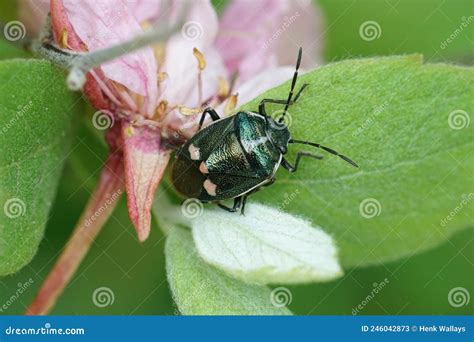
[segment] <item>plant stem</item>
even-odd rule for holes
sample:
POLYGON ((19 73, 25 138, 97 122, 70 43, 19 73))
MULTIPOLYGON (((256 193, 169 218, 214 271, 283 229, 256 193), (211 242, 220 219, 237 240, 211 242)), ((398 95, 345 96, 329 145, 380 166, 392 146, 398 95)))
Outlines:
POLYGON ((115 154, 111 154, 108 158, 106 165, 101 175, 99 182, 94 191, 70 238, 63 250, 59 258, 43 284, 32 304, 27 308, 26 315, 43 315, 48 314, 65 288, 68 284, 87 253, 96 237, 105 223, 112 213, 123 191, 123 161, 121 155, 115 154))

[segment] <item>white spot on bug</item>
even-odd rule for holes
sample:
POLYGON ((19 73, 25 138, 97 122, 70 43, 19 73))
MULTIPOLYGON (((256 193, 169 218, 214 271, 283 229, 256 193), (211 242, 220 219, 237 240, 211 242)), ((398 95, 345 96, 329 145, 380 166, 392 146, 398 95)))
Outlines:
POLYGON ((200 172, 204 174, 208 174, 209 172, 208 168, 207 167, 205 164, 205 162, 201 162, 201 163, 199 167, 200 172))
POLYGON ((200 149, 192 144, 190 144, 188 149, 190 156, 192 160, 199 160, 200 158, 200 149))
POLYGON ((268 142, 268 138, 266 137, 261 137, 256 139, 250 140, 244 140, 241 142, 245 150, 245 151, 250 153, 259 146, 268 142))
POLYGON ((206 179, 203 184, 203 186, 207 193, 211 196, 216 196, 216 191, 217 185, 213 183, 213 182, 208 179, 206 179))

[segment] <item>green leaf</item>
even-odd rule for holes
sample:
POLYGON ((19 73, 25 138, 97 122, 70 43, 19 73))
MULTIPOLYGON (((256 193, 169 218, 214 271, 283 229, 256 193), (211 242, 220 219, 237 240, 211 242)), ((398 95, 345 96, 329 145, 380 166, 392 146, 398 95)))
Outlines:
MULTIPOLYGON (((298 103, 289 109, 292 123, 290 129, 294 138, 316 142, 333 148, 358 162, 361 168, 354 168, 342 160, 323 151, 304 145, 291 145, 288 160, 294 163, 296 150, 311 151, 323 156, 324 160, 303 159, 299 171, 292 175, 280 168, 275 184, 257 193, 251 200, 259 200, 288 211, 301 214, 334 236, 337 242, 342 263, 346 267, 379 263, 420 252, 444 241, 455 232, 472 225, 473 187, 472 176, 473 164, 473 125, 468 123, 474 110, 474 99, 472 92, 474 69, 442 64, 422 64, 421 56, 414 56, 350 60, 329 65, 300 76, 297 87, 309 83, 298 103)), ((290 87, 288 82, 260 96, 242 107, 255 110, 262 98, 286 99, 290 87)), ((283 109, 276 105, 267 107, 267 113, 283 109)))
POLYGON ((194 246, 191 234, 186 230, 176 227, 170 231, 165 247, 168 281, 175 301, 181 313, 187 315, 290 315, 290 311, 284 307, 272 305, 272 291, 265 286, 249 285, 229 277, 220 271, 205 263, 199 256, 194 246))
MULTIPOLYGON (((340 277, 342 273, 333 239, 321 227, 314 227, 305 219, 255 203, 251 203, 245 207, 245 215, 238 215, 226 212, 218 208, 211 210, 203 210, 201 215, 190 219, 190 224, 194 241, 198 252, 204 260, 227 273, 246 282, 260 284, 292 284, 327 281, 340 277)), ((184 206, 185 210, 190 208, 188 201, 188 206, 184 206)))
POLYGON ((54 199, 64 160, 69 149, 71 134, 71 116, 77 115, 82 106, 78 96, 67 90, 63 74, 50 64, 44 61, 32 60, 11 60, 0 63, 0 78, 2 82, 0 94, 0 178, 0 265, 0 275, 10 274, 17 271, 32 259, 43 236, 45 225, 48 219, 48 213, 54 199))

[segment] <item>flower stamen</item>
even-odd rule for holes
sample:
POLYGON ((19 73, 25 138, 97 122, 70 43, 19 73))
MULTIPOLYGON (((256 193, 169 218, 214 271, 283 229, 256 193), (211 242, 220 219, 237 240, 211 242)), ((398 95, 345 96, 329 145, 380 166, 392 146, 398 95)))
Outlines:
POLYGON ((179 112, 183 115, 188 116, 198 114, 202 112, 202 108, 193 108, 187 107, 183 105, 179 105, 178 108, 179 112))
POLYGON ((156 108, 155 113, 152 119, 154 120, 158 120, 162 118, 163 118, 166 113, 168 106, 168 101, 164 100, 161 100, 156 108))
POLYGON ((218 92, 217 94, 220 101, 221 99, 221 101, 228 97, 230 92, 230 85, 229 83, 224 77, 220 76, 218 80, 218 92))
POLYGON ((59 40, 59 46, 63 49, 68 49, 72 50, 69 45, 68 42, 68 33, 66 29, 64 28, 61 33, 61 36, 59 40))
POLYGON ((203 87, 202 82, 202 72, 205 68, 206 66, 206 62, 204 56, 197 48, 193 48, 193 53, 196 58, 198 62, 198 104, 202 104, 203 91, 202 90, 203 87))
POLYGON ((233 112, 236 107, 238 98, 238 93, 237 93, 230 96, 229 97, 224 108, 224 115, 227 116, 233 112))

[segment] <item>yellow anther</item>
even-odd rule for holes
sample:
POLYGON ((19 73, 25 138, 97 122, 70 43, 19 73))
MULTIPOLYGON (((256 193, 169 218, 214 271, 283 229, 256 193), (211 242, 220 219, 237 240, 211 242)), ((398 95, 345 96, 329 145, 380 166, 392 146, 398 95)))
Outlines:
POLYGON ((59 43, 60 47, 64 49, 69 48, 68 43, 68 33, 66 29, 64 28, 61 33, 60 40, 59 38, 59 43))
POLYGON ((218 97, 222 98, 226 98, 228 95, 230 91, 230 86, 227 80, 223 77, 219 77, 218 84, 218 97))
POLYGON ((165 72, 159 72, 158 75, 158 82, 162 82, 166 80, 168 78, 168 74, 165 72))
POLYGON ((198 67, 200 71, 204 70, 206 66, 206 62, 204 56, 197 48, 193 48, 193 53, 196 58, 198 62, 198 67))
POLYGON ((165 52, 166 54, 165 48, 165 44, 163 43, 159 43, 154 45, 153 44, 153 49, 154 55, 158 65, 160 66, 164 63, 165 57, 165 52))
POLYGON ((194 115, 200 113, 202 110, 199 108, 191 108, 184 106, 179 106, 179 112, 183 115, 194 115))
POLYGON ((146 31, 152 28, 152 24, 147 20, 143 21, 140 25, 143 30, 146 31))
POLYGON ((224 108, 224 115, 227 116, 233 112, 236 107, 238 98, 238 93, 235 94, 230 96, 229 97, 226 104, 224 108))
POLYGON ((155 116, 154 114, 153 119, 158 119, 162 117, 166 112, 168 105, 168 101, 164 100, 161 100, 158 105, 155 111, 155 116))
POLYGON ((134 134, 134 130, 133 126, 129 126, 125 128, 125 133, 127 137, 132 137, 134 134))

